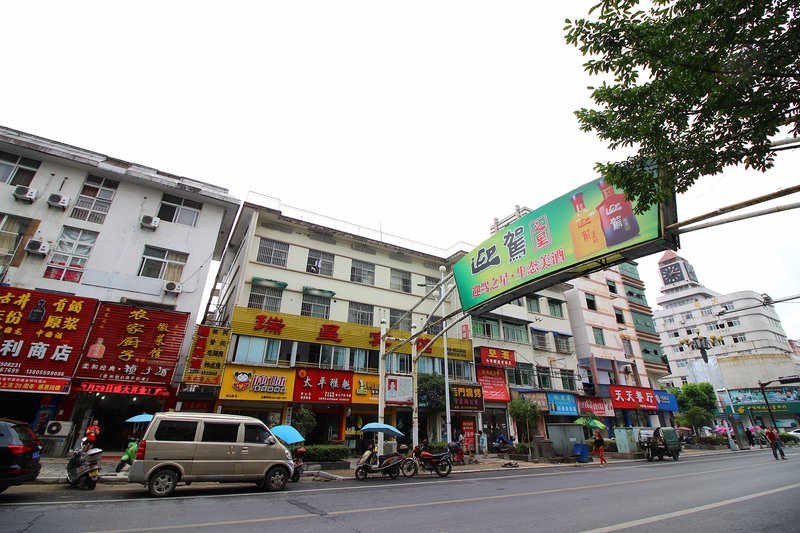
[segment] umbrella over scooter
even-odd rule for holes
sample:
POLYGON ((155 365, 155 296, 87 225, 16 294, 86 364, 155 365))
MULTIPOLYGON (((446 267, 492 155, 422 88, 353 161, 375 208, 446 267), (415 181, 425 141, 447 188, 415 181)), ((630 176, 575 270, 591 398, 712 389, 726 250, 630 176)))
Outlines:
POLYGON ((382 433, 389 436, 394 437, 402 437, 405 435, 393 426, 388 424, 382 423, 373 422, 365 425, 359 430, 362 432, 373 432, 382 433))
POLYGON ((304 441, 305 439, 299 432, 297 429, 289 425, 278 425, 271 428, 270 429, 273 434, 280 439, 288 444, 293 444, 304 441))

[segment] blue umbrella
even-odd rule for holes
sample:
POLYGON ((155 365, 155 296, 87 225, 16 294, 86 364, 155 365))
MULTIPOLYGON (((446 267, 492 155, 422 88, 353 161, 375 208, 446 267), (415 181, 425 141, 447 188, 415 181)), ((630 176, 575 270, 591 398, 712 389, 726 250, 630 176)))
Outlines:
POLYGON ((389 436, 398 437, 402 437, 405 435, 395 427, 388 424, 380 423, 368 423, 362 427, 360 431, 365 432, 376 432, 383 433, 389 436))
POLYGON ((145 413, 134 416, 126 420, 126 422, 137 423, 149 422, 153 419, 153 415, 145 413))
POLYGON ((306 439, 299 433, 297 429, 289 425, 279 425, 269 428, 274 435, 288 444, 292 444, 303 441, 306 439))

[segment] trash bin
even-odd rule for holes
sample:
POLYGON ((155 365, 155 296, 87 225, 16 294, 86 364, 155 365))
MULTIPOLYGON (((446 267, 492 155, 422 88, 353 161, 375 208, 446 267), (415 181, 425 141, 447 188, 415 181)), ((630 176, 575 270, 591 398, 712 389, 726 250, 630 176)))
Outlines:
POLYGON ((583 443, 575 443, 574 446, 573 454, 578 457, 578 462, 583 463, 589 463, 589 454, 588 445, 583 443))

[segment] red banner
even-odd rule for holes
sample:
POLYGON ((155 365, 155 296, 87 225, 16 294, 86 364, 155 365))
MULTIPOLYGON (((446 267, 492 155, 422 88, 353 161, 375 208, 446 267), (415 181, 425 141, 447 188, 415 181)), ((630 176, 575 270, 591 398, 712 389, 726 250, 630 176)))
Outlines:
POLYGON ((598 416, 608 416, 613 417, 615 414, 613 406, 610 399, 606 398, 583 397, 579 396, 576 399, 579 414, 580 414, 588 410, 598 416))
POLYGON ((134 383, 107 383, 83 382, 81 385, 81 390, 91 393, 106 393, 127 394, 140 396, 145 395, 157 395, 167 392, 167 388, 162 386, 154 386, 142 385, 134 383))
POLYGON ((185 334, 189 314, 185 313, 105 302, 101 302, 86 347, 75 377, 119 382, 169 384, 175 371, 185 334))
POLYGON ((294 402, 303 402, 346 403, 351 403, 353 378, 353 372, 307 368, 297 369, 294 391, 294 402))
POLYGON ((515 353, 513 350, 505 350, 487 347, 480 347, 481 364, 483 365, 507 368, 516 368, 515 353))
POLYGON ((498 368, 493 368, 477 367, 477 380, 483 388, 484 401, 491 401, 508 402, 510 398, 506 380, 505 370, 498 368))
POLYGON ((0 390, 7 390, 64 394, 68 392, 70 381, 79 359, 80 351, 83 345, 97 305, 96 299, 8 287, 1 287, 0 292, 0 332, 0 390))
POLYGON ((653 390, 638 387, 620 386, 609 386, 613 408, 630 409, 653 410, 658 410, 657 402, 653 390))

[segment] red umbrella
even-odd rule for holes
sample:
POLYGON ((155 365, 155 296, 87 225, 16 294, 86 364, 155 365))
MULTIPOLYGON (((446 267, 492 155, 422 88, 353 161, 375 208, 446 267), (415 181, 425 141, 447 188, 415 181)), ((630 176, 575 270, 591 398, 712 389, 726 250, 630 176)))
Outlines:
POLYGON ((692 429, 688 427, 678 427, 675 429, 682 431, 692 431, 692 429))
POLYGON ((718 427, 714 429, 715 434, 716 433, 726 433, 729 429, 730 428, 724 427, 718 427))

